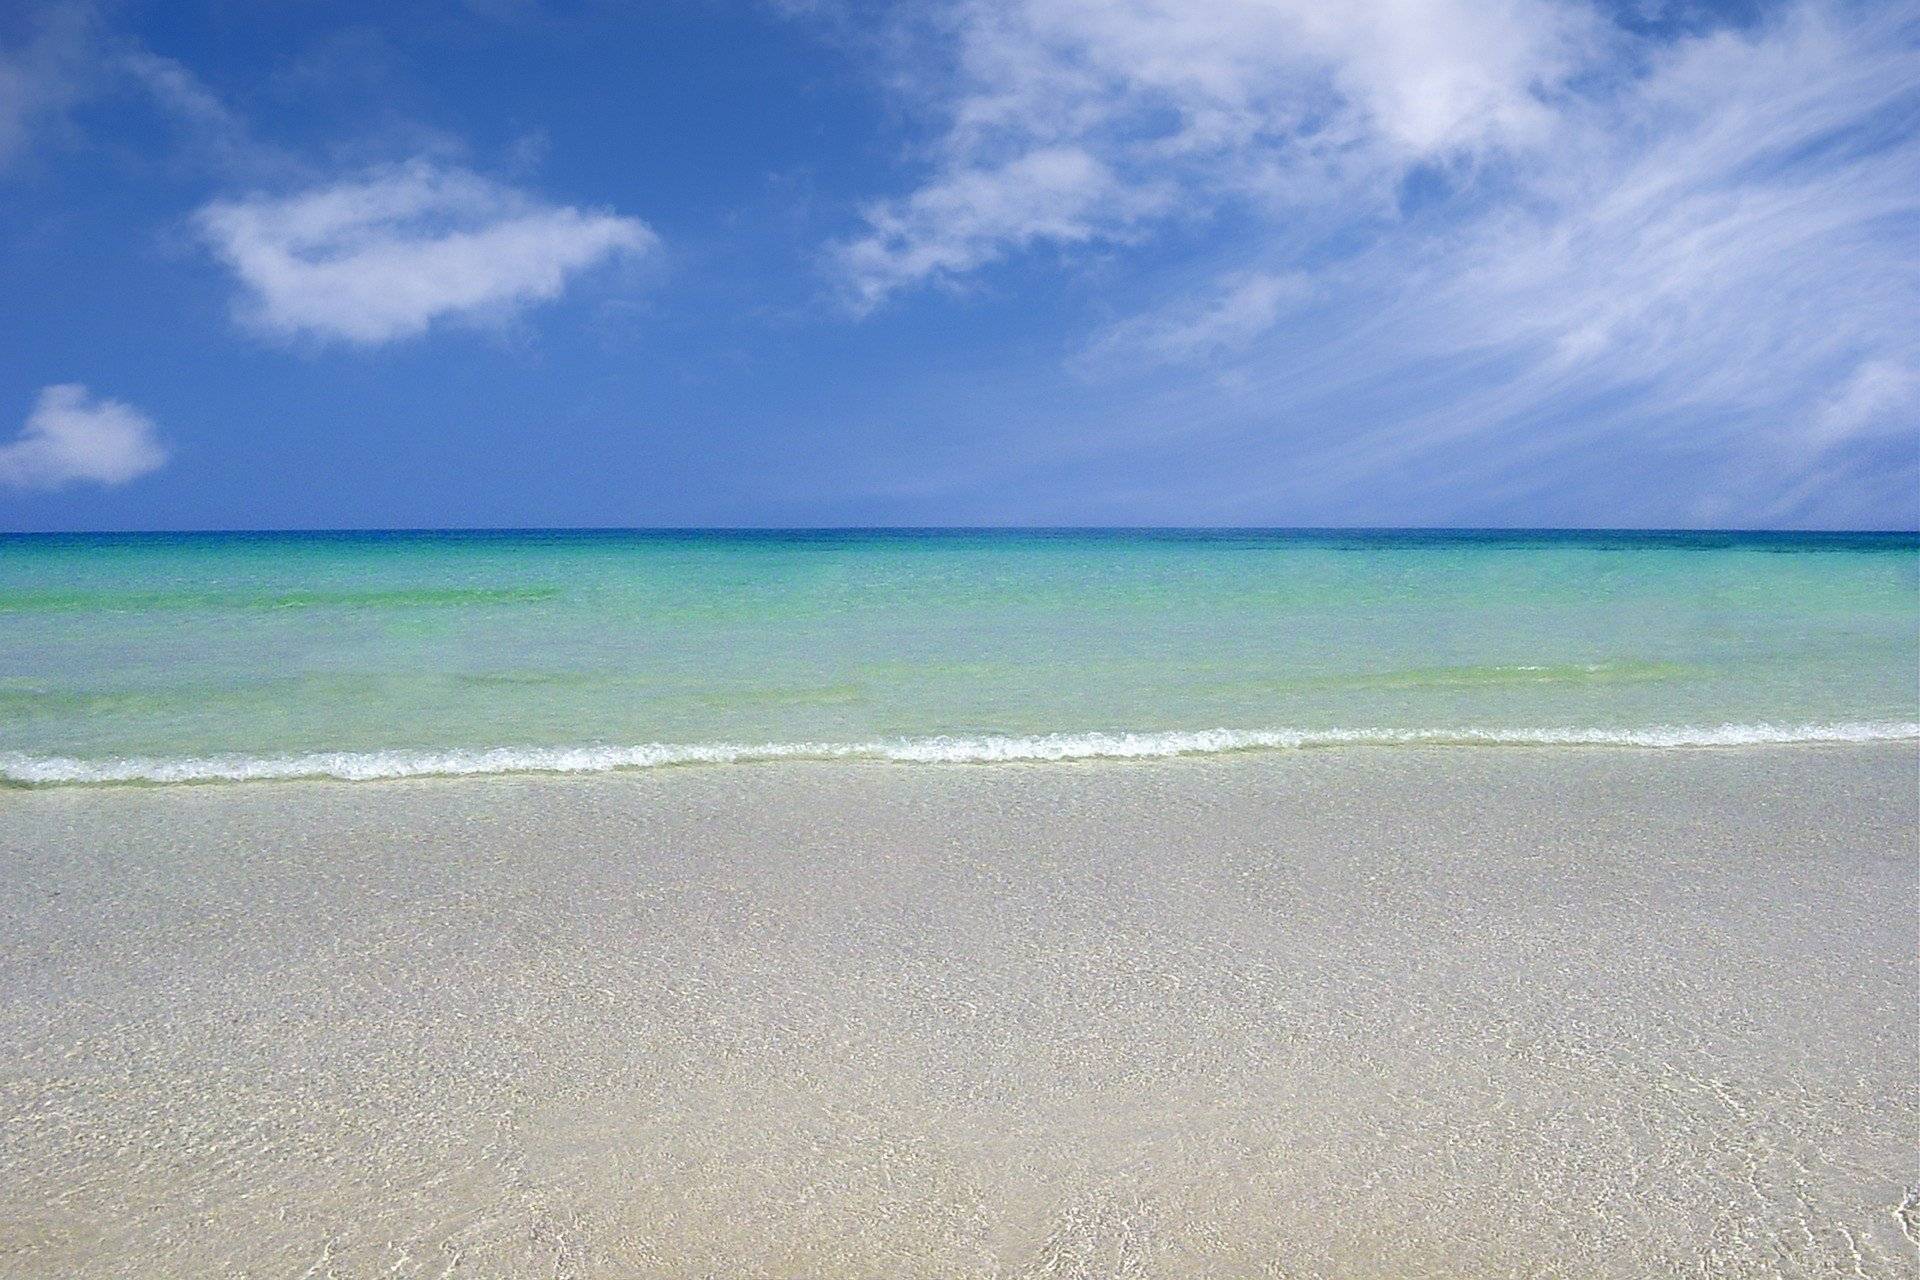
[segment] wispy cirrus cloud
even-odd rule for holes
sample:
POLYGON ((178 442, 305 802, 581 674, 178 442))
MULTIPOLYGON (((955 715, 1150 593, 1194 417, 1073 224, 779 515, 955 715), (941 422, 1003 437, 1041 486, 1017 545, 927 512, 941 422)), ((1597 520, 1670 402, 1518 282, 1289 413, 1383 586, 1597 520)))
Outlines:
POLYGON ((649 254, 659 245, 654 232, 638 218, 555 204, 460 167, 417 161, 378 169, 286 195, 258 195, 212 202, 195 214, 195 224, 214 254, 231 269, 243 289, 235 313, 250 327, 267 334, 374 344, 417 336, 440 321, 488 322, 558 297, 578 274, 619 257, 649 254))
POLYGON ((1920 419, 1920 368, 1896 358, 1870 358, 1860 361, 1849 375, 1820 405, 1810 421, 1817 446, 1826 447, 1863 437, 1910 430, 1920 419))
POLYGON ((1232 270, 1201 294, 1113 324, 1097 337, 1078 364, 1095 368, 1112 359, 1130 363, 1173 364, 1212 361, 1237 355, 1272 330, 1287 313, 1309 303, 1321 289, 1309 274, 1298 270, 1232 270))
POLYGON ((1249 201, 1289 212, 1329 202, 1391 203, 1394 184, 1414 166, 1463 164, 1542 141, 1553 129, 1553 101, 1602 37, 1604 25, 1584 7, 1541 0, 1440 0, 1415 8, 1390 0, 1331 6, 1311 0, 964 0, 938 11, 932 44, 947 51, 946 67, 914 78, 940 87, 933 112, 946 121, 932 149, 932 173, 911 195, 870 205, 864 232, 837 246, 836 258, 850 294, 864 308, 917 283, 948 279, 1027 246, 1126 238, 1149 216, 1196 216, 1227 201, 1249 201), (1058 172, 1070 163, 1076 181, 1034 181, 1034 170, 1058 172))
POLYGON ((1002 0, 948 8, 958 53, 926 187, 866 211, 867 228, 834 251, 843 281, 868 304, 1048 242, 1069 255, 1087 243, 1126 241, 1127 278, 1102 254, 1102 295, 1154 296, 1073 345, 1090 421, 1010 451, 1057 490, 1094 475, 1203 519, 1535 520, 1601 510, 1633 523, 1920 520, 1920 336, 1920 11, 1804 0, 1742 25, 1708 18, 1627 28, 1592 4, 1525 0, 1468 14, 1433 6, 1162 5, 1145 0, 1002 0), (994 154, 1037 145, 1081 147, 1102 165, 1114 197, 1151 190, 1151 210, 1108 218, 1099 202, 1074 212, 1073 235, 1006 236, 957 265, 909 253, 913 239, 878 233, 901 208, 994 154), (1227 227, 1195 258, 1157 231, 1210 218, 1227 227))
POLYGON ((37 129, 64 117, 69 108, 86 96, 97 77, 92 52, 97 24, 92 4, 68 3, 21 10, 11 40, 5 24, 0 24, 0 168, 5 168, 26 151, 37 129))
POLYGON ((120 485, 160 468, 169 457, 152 420, 125 403, 93 396, 84 385, 60 384, 44 387, 17 438, 0 445, 0 484, 23 488, 58 488, 75 483, 120 485))
POLYGON ((1821 470, 1829 488, 1882 500, 1915 477, 1920 421, 1905 371, 1920 366, 1920 342, 1910 318, 1920 312, 1920 176, 1920 54, 1911 24, 1806 7, 1756 31, 1721 31, 1661 49, 1642 76, 1567 111, 1551 149, 1517 172, 1510 194, 1434 220, 1409 220, 1330 272, 1336 303, 1295 326, 1277 325, 1240 363, 1245 376, 1296 415, 1364 405, 1309 470, 1320 486, 1357 493, 1386 473, 1486 492, 1566 490, 1597 449, 1611 450, 1613 474, 1663 477, 1663 493, 1692 472, 1691 519, 1806 519, 1804 476, 1821 470), (1397 411, 1384 408, 1380 383, 1424 389, 1397 411))
POLYGON ((1126 185, 1099 159, 1077 146, 1049 146, 1027 151, 994 168, 966 168, 942 175, 904 200, 872 208, 867 215, 869 234, 840 248, 854 307, 870 311, 894 291, 931 277, 958 278, 1011 250, 1040 242, 1066 245, 1114 237, 1165 202, 1162 194, 1126 185))
POLYGON ((147 104, 176 127, 182 156, 194 167, 247 172, 291 167, 291 159, 252 136, 246 122, 183 63, 157 53, 106 20, 114 7, 83 0, 57 0, 26 6, 12 25, 0 18, 0 172, 48 137, 78 140, 86 132, 76 121, 78 110, 122 97, 147 104))

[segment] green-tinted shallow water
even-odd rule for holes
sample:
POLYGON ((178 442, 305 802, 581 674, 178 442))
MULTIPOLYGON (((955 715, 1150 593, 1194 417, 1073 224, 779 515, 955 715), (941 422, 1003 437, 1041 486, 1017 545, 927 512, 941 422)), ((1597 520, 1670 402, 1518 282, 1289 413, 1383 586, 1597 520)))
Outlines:
POLYGON ((1237 532, 498 533, 0 536, 0 776, 20 782, 599 768, 775 754, 858 754, 910 759, 1046 758, 1416 739, 1675 744, 1920 735, 1920 539, 1907 535, 1237 532))

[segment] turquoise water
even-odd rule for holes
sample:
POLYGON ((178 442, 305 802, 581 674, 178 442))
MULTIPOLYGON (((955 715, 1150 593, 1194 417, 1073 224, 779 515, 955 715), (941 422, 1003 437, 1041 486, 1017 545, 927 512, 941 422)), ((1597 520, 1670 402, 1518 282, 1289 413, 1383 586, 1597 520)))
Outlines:
POLYGON ((1908 535, 1238 532, 597 532, 0 536, 0 778, 16 782, 589 769, 789 754, 880 756, 904 760, 1043 759, 1356 742, 1636 742, 1652 745, 1920 735, 1920 540, 1908 535))

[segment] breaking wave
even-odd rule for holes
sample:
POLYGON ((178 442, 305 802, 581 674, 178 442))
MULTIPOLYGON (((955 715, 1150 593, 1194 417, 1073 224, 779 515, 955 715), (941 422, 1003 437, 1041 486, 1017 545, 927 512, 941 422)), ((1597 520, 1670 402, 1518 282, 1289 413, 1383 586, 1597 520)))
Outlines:
POLYGON ((1789 725, 1765 723, 1632 729, 1230 730, 1059 733, 1021 736, 935 736, 861 742, 711 743, 464 750, 398 750, 96 759, 0 752, 0 783, 22 786, 129 783, 182 783, 302 779, 367 780, 485 775, 601 773, 666 766, 788 760, 864 760, 918 764, 998 763, 1161 758, 1263 750, 1379 746, 1444 746, 1700 748, 1803 743, 1853 743, 1920 740, 1920 722, 1841 722, 1789 725))

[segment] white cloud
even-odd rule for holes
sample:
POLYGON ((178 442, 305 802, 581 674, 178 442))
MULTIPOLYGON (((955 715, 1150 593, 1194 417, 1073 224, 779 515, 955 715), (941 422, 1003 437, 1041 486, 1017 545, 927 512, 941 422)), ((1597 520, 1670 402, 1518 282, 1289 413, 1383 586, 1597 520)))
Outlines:
POLYGON ((21 36, 9 44, 0 33, 0 169, 24 154, 47 135, 78 138, 82 131, 75 119, 75 109, 130 89, 176 124, 186 156, 220 169, 258 171, 270 167, 286 168, 285 156, 251 138, 246 123, 182 63, 153 53, 129 35, 114 30, 101 19, 113 7, 86 0, 56 0, 29 8, 14 26, 21 36))
POLYGON ((22 20, 26 36, 11 47, 0 46, 0 166, 4 166, 26 151, 36 127, 59 118, 86 93, 89 79, 89 48, 93 33, 92 6, 82 3, 53 4, 22 20))
POLYGON ((246 120, 231 109, 184 64, 132 44, 124 44, 111 66, 132 86, 140 90, 176 127, 184 154, 216 171, 258 173, 288 166, 288 160, 275 149, 253 138, 246 120))
POLYGON ((1872 359, 1862 362, 1817 411, 1812 421, 1818 444, 1828 447, 1863 436, 1889 431, 1913 431, 1920 427, 1920 370, 1892 359, 1872 359))
POLYGON ((1603 26, 1587 8, 1554 0, 1361 0, 1337 6, 1314 0, 963 0, 944 11, 954 67, 937 110, 945 119, 933 174, 913 195, 869 208, 866 231, 838 250, 851 293, 868 305, 910 284, 971 269, 1010 249, 1042 241, 1071 243, 1126 235, 1147 212, 1198 213, 1235 198, 1295 211, 1336 198, 1384 201, 1411 165, 1468 163, 1539 143, 1553 126, 1552 99, 1598 44, 1603 26), (1101 175, 1098 192, 1085 183, 1049 202, 1031 187, 1028 164, 1040 157, 1075 155, 1086 172, 1101 175), (1006 211, 996 223, 974 216, 980 207, 1006 211))
POLYGON ((639 219, 549 204, 463 169, 417 161, 286 196, 260 196, 213 202, 196 214, 197 225, 216 254, 232 269, 246 290, 237 310, 244 322, 265 332, 373 344, 414 336, 441 319, 488 320, 560 295, 573 275, 618 256, 644 254, 656 248, 657 236, 639 219))
MULTIPOLYGON (((1254 78, 1241 59, 1291 57, 1249 39, 1197 58, 1173 15, 1159 39, 1135 38, 1136 78, 1205 85, 1218 108, 1132 121, 1089 145, 1122 190, 1155 181, 1175 192, 1167 208, 1234 207, 1196 256, 1174 235, 1103 269, 1100 303, 1131 309, 1079 348, 1086 419, 996 452, 1000 486, 1021 466, 1061 490, 1073 475, 1147 494, 1184 520, 1396 521, 1912 523, 1920 507, 1920 209, 1920 23, 1913 8, 1801 0, 1754 24, 1599 37, 1579 21, 1520 24, 1561 35, 1511 47, 1548 51, 1531 62, 1509 50, 1477 77, 1464 53, 1434 62, 1505 109, 1408 117, 1392 97, 1332 87, 1316 123, 1288 135, 1278 114, 1237 110, 1254 78), (1416 171, 1417 198, 1400 199, 1416 171)), ((1045 118, 1034 100, 998 107, 981 98, 942 144, 973 147, 972 134, 1045 118)), ((1355 86, 1395 59, 1378 50, 1327 75, 1355 86)), ((1080 25, 1142 13, 1140 4, 1087 0, 1080 25)), ((1059 102, 1110 102, 1069 81, 1059 102)), ((1065 111, 1063 130, 1110 118, 1065 111)), ((1407 6, 1414 27, 1440 8, 1407 6)), ((1096 510, 1071 519, 1138 518, 1096 510)))
MULTIPOLYGON (((1581 404, 1594 405, 1552 435, 1563 449, 1609 436, 1617 449, 1705 451, 1726 461, 1727 471, 1701 480, 1760 501, 1814 451, 1842 446, 1910 401, 1904 372, 1920 365, 1920 271, 1913 266, 1920 243, 1920 140, 1901 119, 1920 99, 1920 49, 1892 23, 1844 20, 1824 8, 1805 7, 1754 33, 1716 33, 1672 46, 1620 94, 1568 112, 1551 153, 1527 170, 1517 198, 1485 208, 1441 241, 1390 240, 1355 268, 1357 293, 1376 299, 1379 327, 1365 352, 1374 376, 1428 360, 1480 369, 1477 392, 1376 434, 1370 443, 1394 457, 1433 452, 1469 438, 1487 444, 1581 404)), ((1372 449, 1357 449, 1355 459, 1379 462, 1372 449)))
POLYGON ((238 117, 181 62, 135 47, 120 58, 120 68, 151 93, 157 102, 183 119, 211 132, 240 135, 246 130, 238 117))
POLYGON ((1208 360, 1242 351, 1275 327, 1286 313, 1315 297, 1316 285, 1305 273, 1250 270, 1232 272, 1201 297, 1177 304, 1167 310, 1138 316, 1114 325, 1093 344, 1082 364, 1091 368, 1116 360, 1176 363, 1208 360))
POLYGON ((117 486, 160 468, 168 458, 151 420, 123 402, 91 397, 86 387, 78 384, 62 384, 45 387, 17 438, 0 446, 0 483, 25 488, 55 488, 78 481, 117 486))
POLYGON ((877 304, 893 289, 932 276, 949 276, 970 271, 1000 256, 1005 250, 1040 240, 1074 244, 1107 233, 1149 209, 1152 198, 1122 188, 1102 162, 1074 147, 1049 147, 1032 151, 996 168, 972 168, 953 171, 901 202, 876 206, 869 212, 870 235, 842 249, 855 304, 863 310, 877 304))

